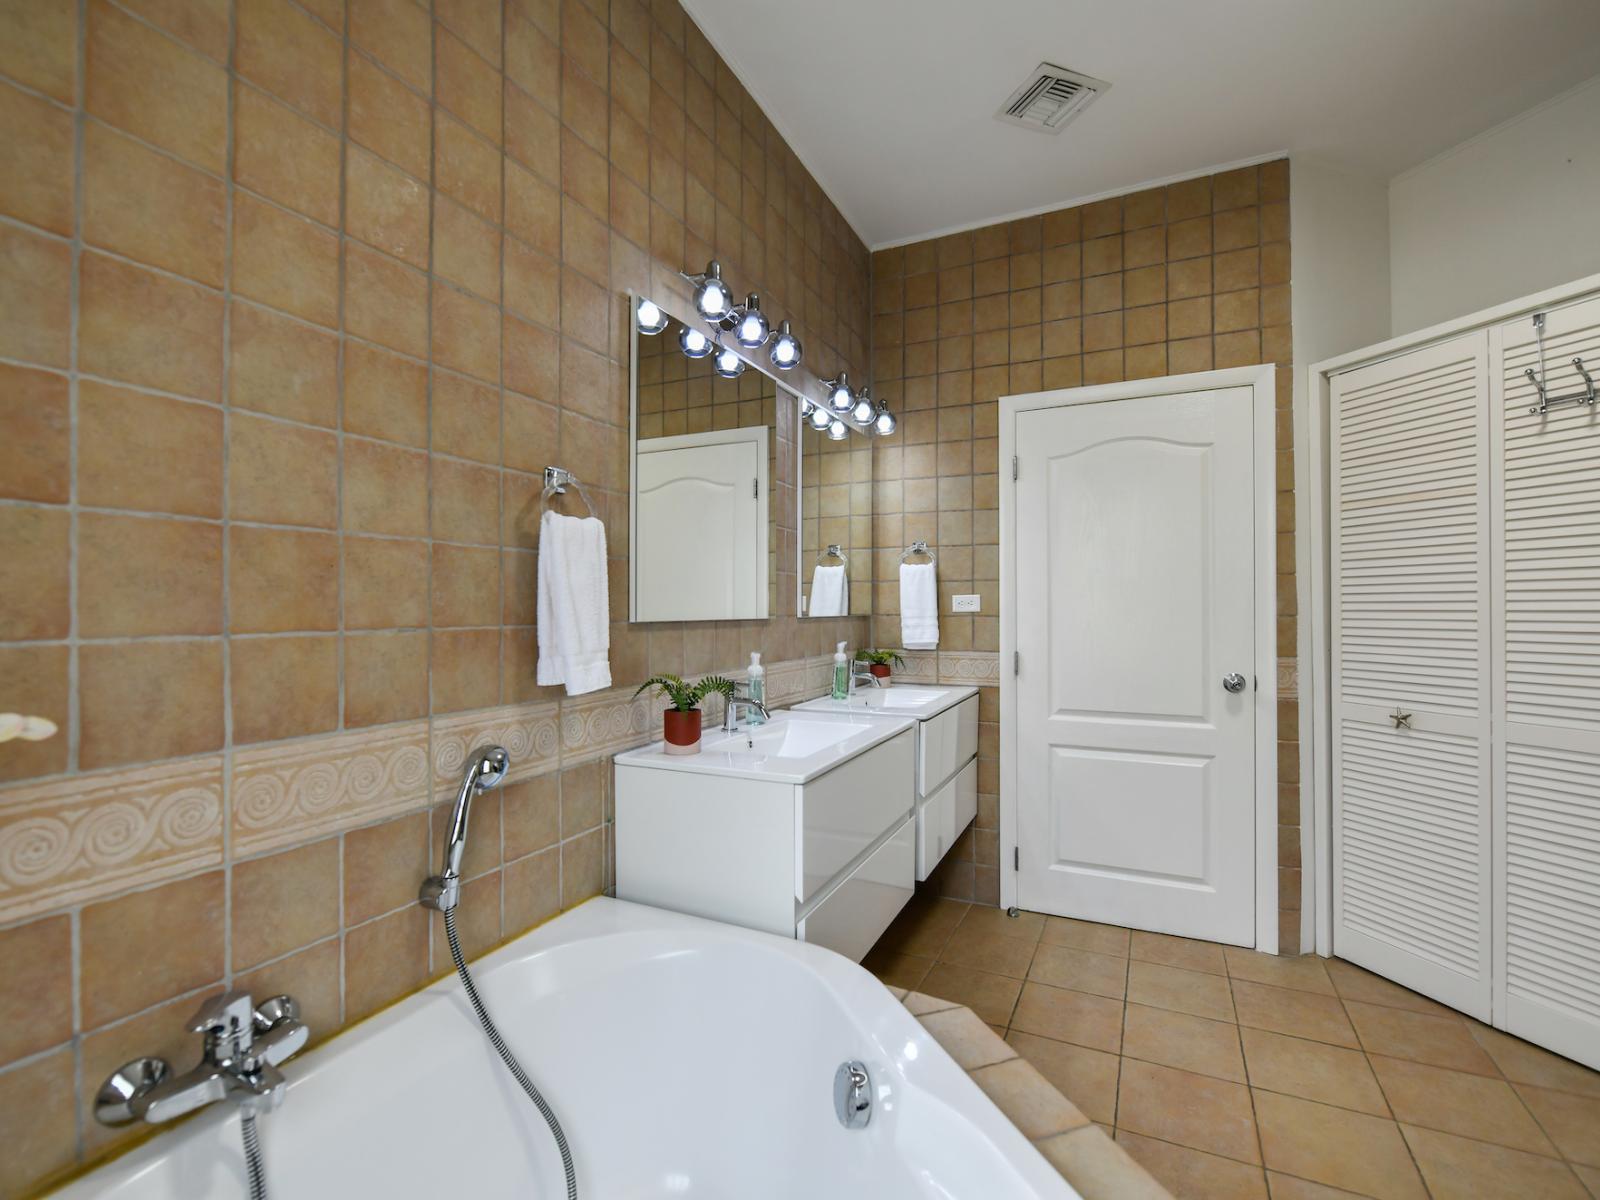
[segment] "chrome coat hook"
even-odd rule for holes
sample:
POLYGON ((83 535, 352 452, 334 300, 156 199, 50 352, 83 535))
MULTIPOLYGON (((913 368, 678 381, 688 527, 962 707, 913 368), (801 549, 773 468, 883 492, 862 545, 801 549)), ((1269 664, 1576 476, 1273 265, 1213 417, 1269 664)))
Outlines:
POLYGON ((1586 368, 1582 357, 1574 356, 1569 362, 1584 381, 1586 390, 1565 395, 1549 396, 1544 367, 1544 343, 1545 313, 1534 314, 1533 321, 1538 345, 1539 369, 1526 368, 1523 373, 1535 389, 1539 397, 1539 403, 1528 408, 1529 413, 1543 416, 1552 408, 1566 404, 1584 404, 1593 407, 1597 402, 1596 383, 1586 368))

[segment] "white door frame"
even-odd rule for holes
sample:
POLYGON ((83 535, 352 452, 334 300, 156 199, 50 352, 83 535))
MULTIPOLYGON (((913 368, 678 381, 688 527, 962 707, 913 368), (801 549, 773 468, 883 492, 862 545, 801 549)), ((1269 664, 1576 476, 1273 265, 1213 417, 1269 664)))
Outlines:
POLYGON ((1332 377, 1349 370, 1600 293, 1600 274, 1591 276, 1413 332, 1308 366, 1305 411, 1295 413, 1297 540, 1297 595, 1299 612, 1310 616, 1299 627, 1300 712, 1302 733, 1301 785, 1312 790, 1312 821, 1305 829, 1302 853, 1304 897, 1308 898, 1317 954, 1333 955, 1332 785, 1331 728, 1331 645, 1329 579, 1329 442, 1327 422, 1330 414, 1332 377))
MULTIPOLYGON (((1259 951, 1278 953, 1278 919, 1276 573, 1275 366, 1267 364, 1001 397, 1000 402, 1000 462, 1010 464, 1016 455, 1016 420, 1019 413, 1056 407, 1249 386, 1253 392, 1253 467, 1255 507, 1255 669, 1257 680, 1255 715, 1255 810, 1256 814, 1255 945, 1259 951)), ((1016 506, 1014 486, 1002 486, 1000 493, 1000 687, 1002 716, 1016 713, 1016 674, 1004 669, 1018 653, 1016 599, 1016 506)), ((1000 794, 1001 906, 1016 904, 1016 871, 1010 868, 1017 852, 1017 753, 1016 720, 1000 720, 1000 794)))

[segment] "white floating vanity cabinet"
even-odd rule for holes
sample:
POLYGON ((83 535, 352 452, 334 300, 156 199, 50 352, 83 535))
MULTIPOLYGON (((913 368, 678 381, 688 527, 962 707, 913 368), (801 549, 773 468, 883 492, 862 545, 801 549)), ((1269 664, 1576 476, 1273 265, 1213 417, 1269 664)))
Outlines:
POLYGON ((852 740, 864 747, 850 754, 850 743, 812 759, 778 757, 786 727, 816 727, 829 718, 792 723, 784 712, 757 732, 753 750, 741 736, 708 738, 701 753, 669 762, 656 746, 618 756, 615 771, 617 897, 821 944, 859 962, 912 895, 915 853, 916 734, 908 721, 894 727, 856 719, 852 740))
POLYGON ((864 714, 885 719, 910 718, 915 721, 917 742, 916 879, 924 882, 976 816, 977 807, 977 757, 979 700, 976 686, 895 685, 884 689, 861 689, 844 702, 823 698, 796 705, 796 712, 864 714))

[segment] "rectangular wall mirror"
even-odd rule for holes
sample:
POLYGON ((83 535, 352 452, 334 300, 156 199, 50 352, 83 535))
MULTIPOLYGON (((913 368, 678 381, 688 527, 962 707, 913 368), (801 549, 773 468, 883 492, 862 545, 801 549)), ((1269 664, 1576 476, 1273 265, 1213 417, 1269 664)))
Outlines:
POLYGON ((871 437, 803 396, 796 385, 826 390, 807 372, 794 382, 767 368, 761 350, 739 355, 737 374, 728 378, 704 323, 688 326, 639 297, 633 297, 631 430, 630 621, 764 620, 775 617, 870 614, 872 594, 871 437), (640 322, 640 304, 654 308, 659 320, 640 322))

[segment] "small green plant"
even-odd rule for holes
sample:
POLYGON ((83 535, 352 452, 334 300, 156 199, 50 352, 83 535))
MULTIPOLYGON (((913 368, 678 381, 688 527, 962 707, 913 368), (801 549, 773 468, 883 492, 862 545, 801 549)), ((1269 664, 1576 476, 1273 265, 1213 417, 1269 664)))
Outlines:
POLYGON ((656 687, 670 699, 675 710, 685 712, 696 710, 703 699, 712 694, 720 694, 726 701, 733 697, 736 684, 732 681, 722 676, 708 676, 691 685, 677 675, 663 674, 648 679, 636 690, 635 697, 652 687, 656 687))
POLYGON ((855 653, 855 659, 870 665, 904 667, 905 663, 901 654, 896 651, 890 650, 859 648, 855 653))

